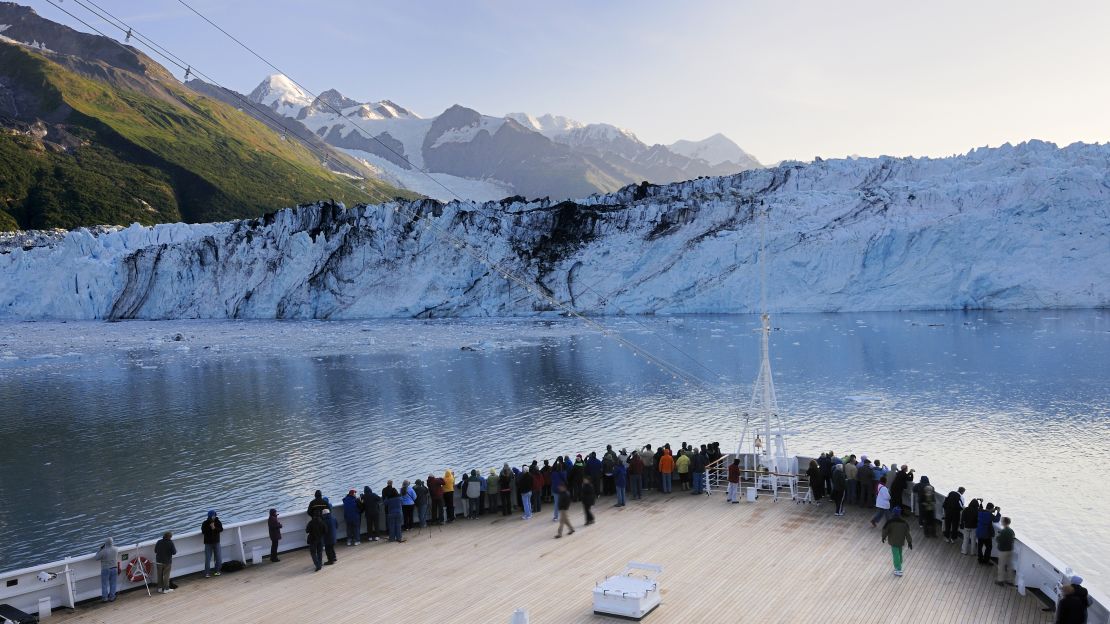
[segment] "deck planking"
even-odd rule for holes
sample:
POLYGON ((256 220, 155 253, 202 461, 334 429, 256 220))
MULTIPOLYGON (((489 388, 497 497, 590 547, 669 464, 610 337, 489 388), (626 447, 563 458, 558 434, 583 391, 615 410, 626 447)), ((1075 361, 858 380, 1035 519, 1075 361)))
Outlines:
POLYGON ((496 515, 406 534, 407 543, 369 542, 355 547, 337 546, 339 562, 314 574, 307 550, 284 553, 280 563, 250 566, 242 572, 205 580, 197 575, 175 580, 181 588, 172 594, 148 596, 140 590, 122 594, 114 604, 82 604, 74 613, 56 612, 53 621, 86 623, 119 622, 295 622, 364 623, 369 616, 382 621, 474 624, 508 622, 515 607, 526 608, 532 624, 619 621, 592 614, 591 592, 595 583, 634 560, 663 564, 661 606, 644 621, 699 623, 730 620, 769 622, 853 621, 920 623, 1042 624, 1053 620, 1036 599, 993 584, 995 568, 978 565, 974 556, 960 556, 958 545, 924 537, 911 517, 915 550, 905 550, 905 577, 893 577, 889 548, 880 542, 880 531, 868 524, 869 511, 849 506, 845 517, 833 516, 831 504, 803 505, 761 497, 756 503, 726 504, 722 495, 695 497, 680 491, 670 495, 652 494, 623 508, 612 508, 612 498, 601 498, 595 526, 583 527, 580 504, 570 510, 577 533, 555 540, 550 504, 529 521, 496 515))

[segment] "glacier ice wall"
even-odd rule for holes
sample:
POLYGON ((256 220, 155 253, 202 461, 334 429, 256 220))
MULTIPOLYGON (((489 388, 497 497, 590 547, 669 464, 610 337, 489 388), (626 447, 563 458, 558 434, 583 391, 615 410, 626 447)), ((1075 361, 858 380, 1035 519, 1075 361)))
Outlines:
POLYGON ((541 289, 562 304, 588 314, 747 312, 758 309, 760 212, 768 251, 768 305, 775 311, 848 311, 904 309, 1110 307, 1110 145, 1077 144, 1062 148, 1038 141, 940 159, 892 158, 821 160, 661 186, 642 185, 574 202, 525 201, 518 198, 485 203, 421 201, 350 208, 326 203, 284 210, 257 219, 215 224, 136 226, 115 231, 74 230, 59 240, 0 252, 0 319, 338 318, 532 315, 560 309, 528 291, 541 289), (489 263, 520 277, 530 288, 505 280, 489 263), (457 247, 458 239, 479 250, 486 262, 457 247), (427 228, 418 215, 436 223, 427 228))

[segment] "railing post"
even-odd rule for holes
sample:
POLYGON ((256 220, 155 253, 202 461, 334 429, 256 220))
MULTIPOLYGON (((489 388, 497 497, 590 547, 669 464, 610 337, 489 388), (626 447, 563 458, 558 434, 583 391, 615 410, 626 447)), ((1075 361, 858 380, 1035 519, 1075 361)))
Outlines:
POLYGON ((240 555, 240 561, 245 564, 247 561, 245 553, 245 550, 242 533, 242 525, 236 527, 237 539, 240 555))

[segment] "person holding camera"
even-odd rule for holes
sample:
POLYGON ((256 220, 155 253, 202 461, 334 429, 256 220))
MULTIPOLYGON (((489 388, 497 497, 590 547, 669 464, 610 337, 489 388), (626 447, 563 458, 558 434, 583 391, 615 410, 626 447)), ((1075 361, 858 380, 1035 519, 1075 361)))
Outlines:
POLYGON ((994 523, 998 522, 1001 519, 1000 508, 996 508, 992 503, 987 503, 986 508, 979 511, 976 530, 978 561, 981 565, 990 565, 993 545, 993 539, 995 535, 994 523))
POLYGON ((100 562, 101 576, 102 602, 110 602, 116 599, 119 568, 119 551, 114 545, 114 538, 108 537, 98 550, 95 557, 100 562))

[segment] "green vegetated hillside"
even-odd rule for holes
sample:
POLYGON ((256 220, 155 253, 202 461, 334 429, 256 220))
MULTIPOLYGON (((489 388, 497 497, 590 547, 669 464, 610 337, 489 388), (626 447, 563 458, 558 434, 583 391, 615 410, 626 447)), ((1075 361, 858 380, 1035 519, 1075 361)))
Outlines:
POLYGON ((250 217, 299 203, 331 198, 351 203, 413 195, 369 178, 356 183, 371 190, 372 199, 347 180, 325 169, 315 154, 294 141, 289 141, 237 109, 183 88, 160 67, 138 54, 152 66, 139 73, 97 61, 36 50, 13 43, 0 42, 0 229, 61 227, 68 228, 93 224, 153 223, 179 221, 200 222, 250 217))

